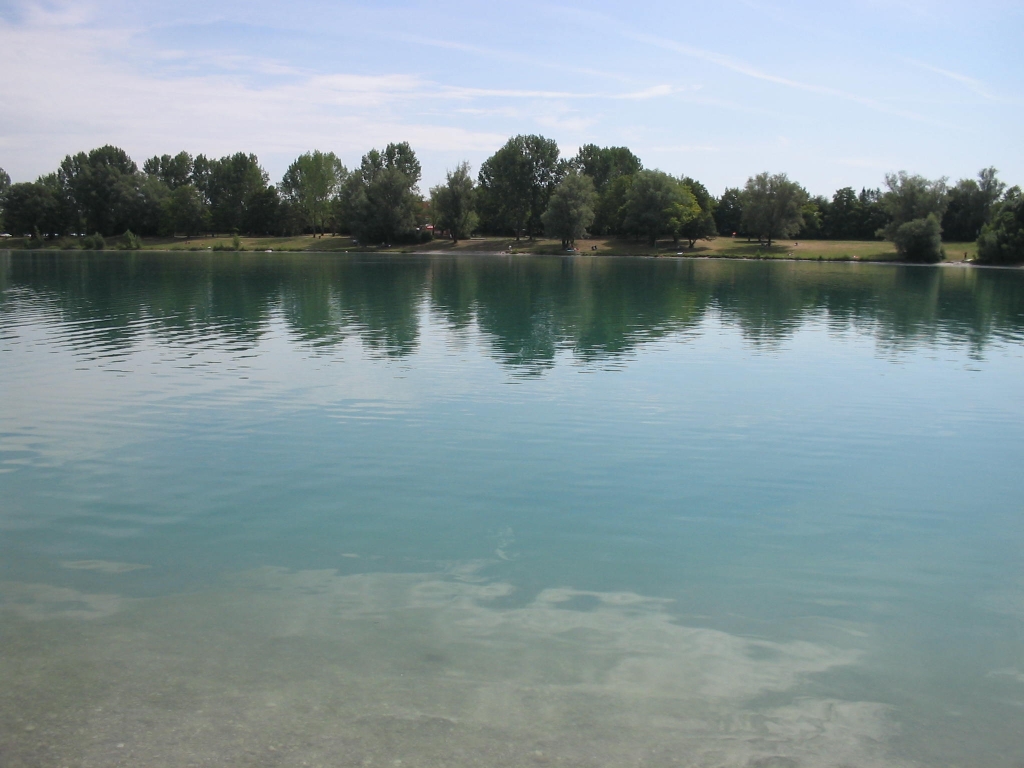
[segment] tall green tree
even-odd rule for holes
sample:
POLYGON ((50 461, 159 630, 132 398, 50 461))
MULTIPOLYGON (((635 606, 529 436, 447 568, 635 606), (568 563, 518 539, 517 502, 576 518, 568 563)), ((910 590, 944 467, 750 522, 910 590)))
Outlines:
POLYGON ((285 173, 281 183, 281 195, 292 204, 301 215, 306 225, 312 229, 314 236, 319 232, 321 238, 329 220, 334 203, 341 189, 348 172, 346 168, 333 152, 323 153, 318 151, 304 153, 292 163, 285 173))
POLYGON ((559 180, 562 168, 559 163, 559 151, 556 141, 536 135, 519 135, 509 139, 506 144, 482 164, 478 176, 482 214, 486 224, 493 230, 514 232, 517 242, 524 234, 532 238, 542 227, 541 216, 546 209, 551 192, 559 180))
POLYGON ((619 175, 608 183, 603 192, 599 194, 595 212, 595 220, 590 231, 600 235, 625 235, 630 234, 625 225, 625 205, 631 189, 637 178, 637 174, 619 175))
POLYGON ((191 182, 193 170, 193 157, 187 152, 183 151, 173 156, 166 154, 147 159, 143 164, 143 171, 147 176, 157 178, 172 190, 191 182))
POLYGON ((715 222, 718 234, 729 237, 740 234, 744 234, 742 226, 742 191, 737 188, 726 188, 716 205, 714 213, 715 222))
POLYGON ((4 213, 6 202, 6 198, 11 185, 10 177, 4 169, 0 167, 0 231, 5 231, 5 226, 4 213))
MULTIPOLYGON (((293 230, 288 229, 285 214, 290 207, 286 201, 282 200, 279 191, 273 184, 260 191, 255 193, 250 197, 246 210, 244 225, 245 231, 259 236, 278 235, 293 231, 301 232, 305 225, 297 227, 293 230)), ((333 211, 329 210, 328 215, 333 211)))
POLYGON ((475 187, 468 162, 461 162, 454 171, 447 171, 446 183, 431 188, 431 208, 433 212, 435 226, 447 231, 455 243, 470 236, 479 221, 475 209, 475 187))
POLYGON ((699 213, 683 223, 678 234, 688 241, 689 248, 693 248, 697 240, 712 237, 716 234, 717 230, 714 214, 716 202, 714 198, 701 183, 689 177, 683 177, 681 181, 692 195, 699 208, 699 213))
POLYGON ((602 193, 610 183, 620 176, 637 174, 643 167, 641 160, 626 147, 602 147, 592 144, 581 146, 571 163, 572 167, 579 172, 590 177, 598 194, 602 193))
POLYGON ((6 194, 5 225, 12 235, 32 235, 37 232, 43 235, 54 234, 58 228, 56 224, 59 217, 59 203, 55 189, 41 181, 17 183, 10 186, 6 194))
POLYGON ((808 198, 801 208, 803 222, 796 236, 802 239, 821 239, 826 237, 825 224, 831 204, 828 198, 819 195, 808 198))
POLYGON ((751 234, 766 242, 770 248, 773 239, 780 237, 788 237, 798 232, 803 224, 803 207, 809 198, 806 190, 796 182, 790 180, 786 174, 770 174, 765 172, 748 179, 741 196, 743 212, 742 217, 742 226, 751 234))
POLYGON ((556 237, 561 240, 563 248, 575 247, 576 240, 583 237, 595 217, 594 208, 597 196, 591 177, 574 171, 566 175, 555 188, 550 196, 548 208, 542 216, 545 233, 550 237, 556 237))
POLYGON ((623 226, 628 232, 645 237, 650 246, 654 246, 660 236, 671 235, 677 243, 685 223, 700 214, 700 209, 693 195, 683 183, 662 171, 645 170, 636 174, 627 194, 623 208, 623 226))
POLYGON ((988 222, 994 205, 998 202, 1006 188, 1005 184, 998 179, 997 170, 992 166, 979 172, 977 181, 973 179, 962 179, 949 190, 949 202, 942 219, 943 239, 958 242, 976 241, 984 224, 988 222))
POLYGON ((58 179, 73 204, 80 223, 80 231, 99 232, 104 235, 120 234, 135 225, 143 195, 140 188, 142 180, 136 165, 124 150, 110 144, 91 151, 65 157, 58 171, 58 179))
POLYGON ((887 191, 882 195, 881 203, 891 219, 881 232, 885 239, 892 241, 900 255, 908 260, 931 262, 940 261, 943 257, 941 246, 941 220, 948 203, 946 179, 929 180, 919 175, 912 175, 900 170, 899 174, 886 174, 887 191))
POLYGON ((217 232, 247 231, 248 209, 255 197, 265 191, 268 185, 269 177, 259 164, 257 156, 240 152, 218 159, 208 159, 200 154, 193 161, 192 182, 203 195, 210 209, 211 228, 217 232))
POLYGON ((364 243, 377 242, 389 243, 412 233, 416 225, 416 216, 420 201, 418 188, 421 172, 420 164, 409 144, 403 142, 398 144, 389 144, 382 152, 374 149, 363 156, 359 169, 352 174, 351 183, 344 184, 345 208, 350 218, 352 229, 364 243))
POLYGON ((208 208, 202 195, 193 184, 184 184, 173 189, 169 194, 164 204, 166 227, 171 233, 181 232, 188 238, 205 230, 208 225, 208 208))
POLYGON ((994 206, 989 222, 984 225, 978 241, 979 260, 987 263, 1000 264, 1019 263, 1024 262, 1024 195, 1019 187, 1014 187, 1006 192, 1005 198, 994 206))
POLYGON ((826 237, 834 239, 856 239, 861 215, 857 193, 852 187, 846 187, 835 191, 831 203, 823 214, 822 228, 826 237))
POLYGON ((869 189, 864 187, 858 195, 858 202, 860 214, 856 238, 864 240, 875 240, 882 237, 881 231, 887 226, 890 216, 882 201, 882 191, 877 188, 869 189))

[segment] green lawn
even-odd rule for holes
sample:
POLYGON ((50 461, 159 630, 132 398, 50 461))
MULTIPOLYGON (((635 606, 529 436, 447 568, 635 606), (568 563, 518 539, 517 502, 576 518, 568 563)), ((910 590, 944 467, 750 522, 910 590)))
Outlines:
MULTIPOLYGON (((890 243, 882 242, 836 241, 786 241, 773 243, 772 248, 742 239, 720 237, 710 240, 698 241, 692 249, 684 243, 677 247, 669 240, 661 241, 653 248, 645 242, 630 239, 598 238, 577 241, 577 249, 583 254, 592 253, 607 255, 715 257, 720 258, 805 259, 894 261, 898 257, 890 243)), ((542 239, 517 243, 512 239, 490 238, 459 243, 457 247, 441 240, 420 247, 416 250, 471 251, 525 253, 560 253, 561 247, 558 241, 542 239)), ((960 260, 965 249, 973 255, 976 249, 973 243, 965 247, 958 244, 955 251, 947 248, 948 253, 956 252, 960 260)))
MULTIPOLYGON (((628 238, 595 238, 577 241, 577 249, 582 254, 670 257, 674 256, 752 259, 780 259, 866 261, 897 261, 897 254, 890 243, 878 241, 776 241, 770 248, 742 238, 719 237, 700 241, 691 249, 684 243, 677 247, 669 240, 659 242, 655 248, 628 238)), ((447 240, 435 240, 426 244, 400 245, 389 248, 358 246, 347 236, 304 237, 242 237, 241 244, 245 251, 276 251, 382 252, 483 253, 492 254, 511 253, 556 254, 562 252, 559 241, 548 239, 522 240, 517 244, 513 238, 487 237, 461 241, 456 245, 447 240)), ((144 248, 148 250, 211 250, 215 247, 231 249, 232 236, 207 237, 145 238, 144 248)), ((976 243, 945 243, 947 261, 971 260, 977 256, 976 243)), ((75 239, 63 239, 50 247, 75 247, 75 239)), ((114 248, 121 238, 108 239, 108 248, 114 248)), ((7 247, 20 248, 23 242, 19 239, 7 247)))

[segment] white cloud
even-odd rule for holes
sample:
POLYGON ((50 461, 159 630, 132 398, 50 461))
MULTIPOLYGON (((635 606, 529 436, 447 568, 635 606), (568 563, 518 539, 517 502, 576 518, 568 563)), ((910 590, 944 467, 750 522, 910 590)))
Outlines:
POLYGON ((408 140, 425 149, 448 151, 485 151, 501 145, 505 135, 408 119, 409 110, 396 107, 445 94, 443 90, 412 75, 302 74, 277 62, 251 57, 221 58, 237 72, 214 74, 166 70, 160 63, 169 61, 176 67, 191 56, 177 51, 141 51, 131 45, 128 30, 90 30, 84 35, 78 27, 85 14, 35 14, 23 25, 0 20, 0 68, 8 75, 0 79, 0 102, 9 106, 0 117, 0 161, 16 180, 25 180, 54 168, 62 155, 111 142, 124 146, 135 158, 183 148, 215 155, 242 149, 259 153, 297 153, 315 146, 356 155, 390 140, 408 140), (261 87, 252 83, 246 75, 270 71, 288 76, 284 81, 261 87))

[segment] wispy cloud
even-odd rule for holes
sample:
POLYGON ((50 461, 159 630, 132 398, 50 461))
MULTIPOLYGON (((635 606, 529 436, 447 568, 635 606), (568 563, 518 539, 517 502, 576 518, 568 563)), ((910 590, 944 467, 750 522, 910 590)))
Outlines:
POLYGON ((936 74, 961 85, 978 95, 990 101, 1009 103, 1012 101, 999 96, 982 81, 972 77, 939 67, 911 58, 904 58, 906 62, 920 69, 936 74))
POLYGON ((633 79, 618 72, 584 67, 569 63, 563 57, 556 60, 507 50, 493 46, 482 46, 431 37, 398 34, 390 36, 392 40, 441 49, 463 52, 474 56, 515 63, 532 67, 540 67, 580 75, 584 75, 604 80, 611 80, 623 82, 633 82, 633 79))
POLYGON ((674 145, 656 146, 651 148, 653 152, 666 153, 681 153, 685 154, 696 153, 713 153, 723 151, 722 147, 709 144, 678 144, 674 145))
POLYGON ((675 88, 670 85, 664 84, 655 86, 635 92, 615 95, 613 98, 633 100, 643 100, 667 96, 680 91, 684 89, 675 88))
POLYGON ((502 144, 505 134, 421 121, 414 112, 400 106, 443 90, 412 75, 294 74, 272 85, 254 84, 247 72, 264 68, 256 57, 238 72, 216 74, 169 72, 161 69, 159 51, 150 52, 147 68, 135 64, 144 53, 131 46, 125 30, 90 30, 88 34, 72 34, 85 16, 42 14, 27 23, 15 24, 0 19, 0 68, 7 76, 0 78, 0 102, 9 107, 0 111, 0 162, 20 181, 54 167, 62 155, 110 142, 119 143, 135 156, 181 148, 215 155, 244 149, 262 154, 294 154, 317 146, 357 157, 368 148, 392 140, 410 140, 420 149, 448 152, 488 151, 502 144))
POLYGON ((654 47, 707 63, 752 79, 799 91, 852 102, 879 112, 916 121, 949 127, 953 127, 946 123, 870 98, 829 86, 811 83, 780 75, 758 67, 744 60, 714 51, 682 43, 677 40, 639 31, 619 19, 604 13, 574 8, 561 7, 557 9, 560 13, 586 21, 603 29, 617 32, 620 37, 648 46, 654 47))
POLYGON ((667 96, 682 91, 670 85, 658 85, 643 90, 623 93, 581 92, 540 90, 480 88, 452 86, 441 86, 438 90, 438 94, 456 98, 499 98, 528 99, 574 100, 619 99, 643 100, 667 96))
POLYGON ((627 38, 696 59, 701 60, 751 78, 787 88, 848 101, 884 113, 916 121, 951 127, 946 123, 942 123, 931 118, 898 108, 880 101, 831 87, 792 79, 763 70, 736 58, 688 45, 672 40, 647 34, 625 30, 621 32, 627 38))

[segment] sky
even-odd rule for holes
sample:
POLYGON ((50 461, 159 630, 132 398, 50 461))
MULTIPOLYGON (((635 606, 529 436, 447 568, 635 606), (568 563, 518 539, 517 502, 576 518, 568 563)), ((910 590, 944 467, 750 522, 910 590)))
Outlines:
POLYGON ((351 168, 368 149, 408 140, 422 162, 424 192, 464 159, 475 169, 512 135, 535 132, 556 140, 565 157, 586 143, 630 147, 647 167, 696 178, 717 195, 762 171, 784 172, 815 194, 831 195, 838 187, 882 187, 886 173, 902 170, 955 181, 994 165, 1005 182, 1024 185, 1024 52, 1024 0, 856 0, 827 3, 724 0, 717 2, 488 2, 380 0, 376 2, 221 0, 50 2, 0 0, 0 164, 17 183, 55 170, 63 156, 110 143, 123 147, 140 165, 146 157, 183 150, 217 157, 238 151, 255 153, 275 183, 298 154, 314 149, 334 152, 351 168))

